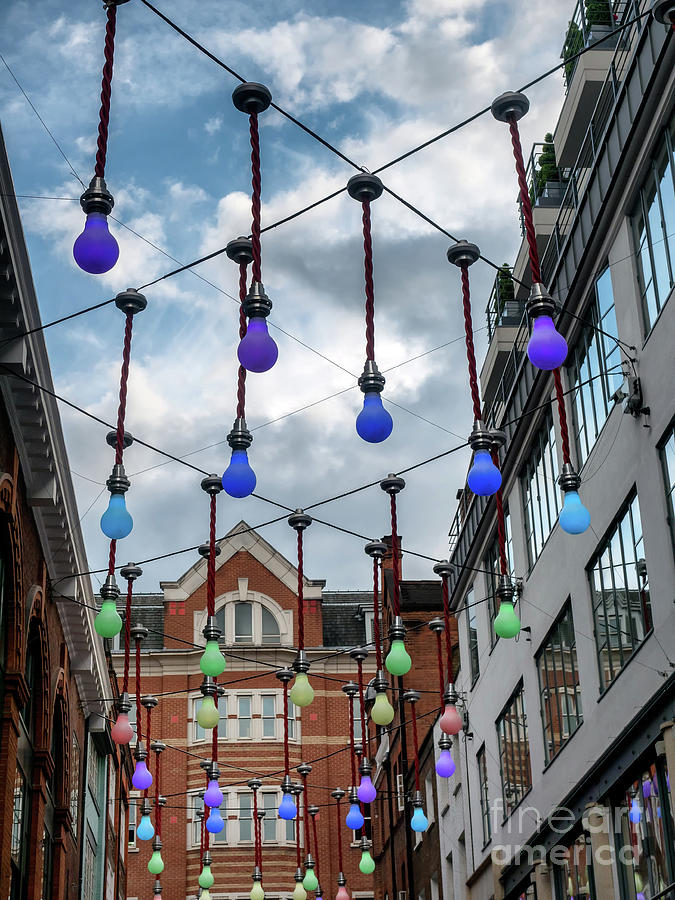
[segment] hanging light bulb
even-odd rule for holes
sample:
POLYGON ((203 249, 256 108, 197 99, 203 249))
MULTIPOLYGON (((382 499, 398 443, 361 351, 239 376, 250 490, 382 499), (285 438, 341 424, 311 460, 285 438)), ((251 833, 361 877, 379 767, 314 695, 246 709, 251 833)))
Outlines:
POLYGON ((266 319, 272 308, 272 302, 266 294, 263 285, 259 282, 253 281, 243 304, 243 308, 248 320, 246 335, 241 340, 237 352, 240 363, 248 371, 259 373, 265 372, 272 368, 278 359, 278 348, 275 342, 269 334, 266 319))
POLYGON ((587 508, 583 506, 578 491, 581 483, 581 479, 570 463, 564 463, 558 482, 564 494, 563 506, 558 519, 561 529, 570 534, 582 534, 590 527, 591 517, 587 508))
POLYGON ((214 678, 221 674, 225 671, 226 665, 225 659, 221 651, 218 641, 222 633, 216 622, 215 616, 209 616, 202 632, 206 640, 206 644, 205 649, 200 660, 200 668, 203 674, 208 677, 214 678))
POLYGON ((296 883, 292 895, 292 900, 307 900, 307 892, 303 885, 303 880, 304 876, 301 869, 299 867, 296 871, 294 878, 296 883))
POLYGON ((124 496, 130 486, 130 481, 126 476, 123 464, 114 464, 110 478, 105 482, 110 494, 109 504, 100 521, 100 527, 105 536, 112 540, 119 540, 128 536, 133 529, 133 520, 126 508, 124 496))
POLYGON ((349 798, 350 806, 346 818, 345 823, 348 829, 355 831, 360 830, 364 825, 365 820, 360 808, 358 800, 358 795, 354 786, 349 790, 349 798))
POLYGON ((164 863, 161 855, 162 843, 160 838, 156 835, 153 841, 153 852, 147 866, 149 873, 156 875, 160 875, 164 869, 164 863))
POLYGON ((211 808, 220 807, 223 801, 223 795, 218 782, 220 772, 216 763, 212 762, 208 768, 209 782, 206 790, 204 794, 204 801, 205 805, 211 808))
POLYGON ((119 590, 114 575, 109 574, 100 590, 102 601, 101 609, 94 620, 95 629, 100 636, 104 638, 110 639, 116 636, 121 631, 122 625, 122 620, 116 609, 116 602, 119 596, 119 590))
POLYGON ((278 809, 278 813, 279 817, 287 821, 295 819, 297 811, 295 802, 293 799, 293 784, 289 774, 285 774, 281 784, 282 792, 282 799, 278 809))
POLYGON ((406 630, 404 625, 400 616, 395 616, 389 629, 389 636, 391 643, 389 652, 385 660, 385 665, 388 671, 393 675, 398 676, 402 676, 408 673, 412 665, 412 661, 406 649, 404 641, 406 630))
POLYGON ((429 826, 428 820, 424 813, 421 794, 418 790, 415 794, 413 801, 413 805, 414 811, 410 822, 412 830, 418 833, 425 832, 429 826))
POLYGON ((314 863, 312 855, 308 854, 306 858, 305 867, 306 869, 302 884, 306 891, 315 891, 319 883, 314 870, 314 863))
POLYGON ((478 496, 489 496, 495 494, 502 484, 502 477, 499 469, 492 460, 491 451, 493 444, 492 435, 481 420, 476 420, 468 441, 473 451, 473 464, 467 476, 467 482, 471 491, 478 496))
POLYGON ((309 681, 307 673, 310 667, 306 652, 299 649, 292 667, 296 673, 292 687, 291 687, 289 696, 294 705, 300 707, 306 707, 310 705, 314 698, 314 691, 309 681))
POLYGON ((118 714, 114 725, 111 730, 111 736, 114 742, 120 745, 128 744, 132 740, 134 733, 133 729, 130 723, 128 714, 131 708, 129 700, 128 693, 122 693, 117 704, 118 714))
POLYGON ((153 900, 162 900, 161 893, 162 895, 162 887, 159 878, 155 882, 154 893, 153 900))
POLYGON ((375 869, 375 863, 371 855, 370 851, 372 844, 367 838, 363 837, 360 843, 360 847, 362 851, 362 855, 359 864, 360 871, 364 874, 372 874, 375 869))
POLYGON ((364 395, 363 407, 356 420, 356 429, 359 436, 365 441, 371 443, 378 443, 387 439, 393 430, 393 419, 383 405, 381 396, 385 383, 385 378, 380 372, 374 360, 367 360, 362 374, 358 380, 358 384, 364 395))
POLYGON ((636 824, 640 823, 642 817, 642 813, 638 805, 636 797, 633 797, 629 813, 629 819, 631 823, 636 824))
POLYGON ((642 786, 642 790, 643 796, 645 800, 649 799, 652 793, 652 783, 649 777, 644 780, 642 786))
POLYGON ((541 370, 550 371, 560 367, 564 363, 568 350, 567 344, 565 340, 556 329, 552 317, 555 310, 555 305, 550 295, 542 283, 533 283, 526 307, 528 315, 532 322, 532 332, 527 348, 527 355, 533 365, 541 370))
POLYGON ((203 855, 202 860, 203 867, 198 879, 198 884, 202 889, 207 890, 213 886, 215 879, 211 869, 212 858, 210 852, 206 851, 203 855))
POLYGON ((514 588, 509 578, 505 575, 501 575, 496 592, 496 596, 499 601, 499 609, 494 621, 494 626, 495 632, 499 637, 506 638, 512 638, 518 635, 520 631, 521 625, 520 621, 515 612, 513 603, 514 593, 514 588))
POLYGON ((197 721, 200 727, 204 729, 212 729, 218 726, 219 718, 219 712, 214 699, 217 693, 217 688, 212 679, 205 676, 200 689, 202 692, 203 698, 197 711, 197 721))
POLYGON ((207 888, 206 890, 202 890, 200 894, 199 900, 211 900, 211 897, 210 892, 207 888))
POLYGON ((206 827, 209 832, 213 834, 217 834, 221 832, 225 826, 225 823, 223 819, 219 807, 211 808, 210 813, 206 821, 206 827))
POLYGON ((148 801, 144 800, 141 806, 141 818, 136 830, 136 835, 138 839, 145 841, 150 840, 154 837, 155 831, 150 818, 150 805, 148 801))
POLYGON ((253 440, 251 433, 247 428, 245 418, 236 418, 233 427, 227 437, 227 441, 232 450, 230 463, 222 477, 222 484, 225 491, 234 498, 243 498, 249 496, 256 487, 256 476, 248 461, 247 451, 253 440))
POLYGON ((371 778, 372 766, 368 760, 363 759, 359 767, 359 771, 361 775, 361 780, 358 788, 357 795, 360 802, 366 804, 370 804, 376 799, 377 793, 376 789, 372 782, 371 778))
POLYGON ((144 748, 142 741, 138 741, 134 753, 134 757, 136 761, 135 769, 132 778, 133 787, 137 790, 142 791, 147 790, 153 783, 152 775, 148 769, 145 761, 147 758, 147 752, 144 748))
POLYGON ((454 735, 459 733, 463 726, 462 718, 458 712, 456 706, 458 696, 451 683, 444 693, 444 711, 439 721, 440 729, 447 735, 454 735))
POLYGON ((440 777, 449 778, 455 773, 456 768, 450 752, 451 742, 448 734, 442 734, 439 740, 440 753, 435 765, 436 771, 440 777))
POLYGON ((265 896, 265 893, 262 887, 262 875, 258 866, 255 866, 253 876, 253 885, 249 895, 250 900, 264 900, 265 896))
POLYGON ((115 204, 103 178, 94 176, 79 201, 86 216, 84 229, 74 242, 73 255, 77 264, 82 270, 92 274, 102 274, 113 268, 119 257, 119 246, 113 235, 109 232, 107 218, 115 204))
POLYGON ((386 689, 380 690, 376 688, 376 694, 374 703, 370 713, 371 720, 377 725, 383 727, 389 725, 393 720, 395 713, 394 709, 389 701, 386 689))
POLYGON ((339 872, 337 881, 338 885, 338 890, 336 895, 335 900, 350 900, 349 894, 346 888, 346 879, 343 872, 339 872))

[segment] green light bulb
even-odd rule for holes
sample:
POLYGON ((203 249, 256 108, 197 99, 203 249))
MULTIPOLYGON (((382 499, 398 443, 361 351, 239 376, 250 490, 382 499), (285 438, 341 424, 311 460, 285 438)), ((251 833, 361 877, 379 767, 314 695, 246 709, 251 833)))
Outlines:
POLYGON ((359 865, 360 871, 364 874, 372 874, 375 869, 375 863, 369 851, 364 849, 359 865))
POLYGON ((515 613, 513 603, 505 601, 500 602, 499 612, 494 621, 494 629, 496 634, 502 638, 514 638, 520 631, 521 625, 520 621, 515 613))
POLYGON ((197 712, 197 721, 200 727, 204 729, 213 729, 218 725, 219 719, 219 713, 212 696, 207 694, 202 701, 197 712))
POLYGON ((209 890, 207 889, 202 891, 200 896, 200 900, 211 900, 211 896, 209 890))
POLYGON ((397 639, 392 642, 390 650, 385 660, 385 665, 387 669, 392 675, 399 676, 403 676, 409 672, 412 664, 411 658, 407 652, 403 640, 397 639))
POLYGON ((388 699, 386 692, 383 691, 376 693, 375 701, 370 714, 371 719, 376 725, 383 726, 389 725, 393 720, 395 713, 394 709, 388 699))
POLYGON ((104 600, 100 611, 97 615, 94 623, 96 632, 103 638, 112 638, 120 633, 122 626, 122 620, 116 609, 115 601, 111 600, 104 600))
POLYGON ((302 884, 305 890, 310 891, 314 891, 318 887, 319 883, 317 878, 312 867, 309 868, 307 868, 302 884))
POLYGON ((261 882, 255 881, 252 888, 250 892, 250 900, 264 900, 265 894, 261 882))
POLYGON ((164 863, 161 856, 161 852, 158 850, 154 850, 147 867, 149 872, 154 875, 160 875, 164 869, 164 863))
POLYGON ((226 667, 226 662, 221 652, 217 641, 213 640, 208 640, 200 661, 200 668, 203 674, 212 677, 216 677, 224 672, 226 667))
POLYGON ((305 672, 298 672, 295 676, 294 682, 290 692, 290 698, 294 705, 301 707, 306 707, 310 705, 314 698, 314 691, 305 672))
POLYGON ((292 900, 307 900, 307 892, 304 887, 302 882, 296 882, 292 895, 292 900))
POLYGON ((198 881, 200 887, 204 889, 210 888, 214 883, 215 879, 213 875, 209 864, 203 867, 202 871, 199 876, 198 881))

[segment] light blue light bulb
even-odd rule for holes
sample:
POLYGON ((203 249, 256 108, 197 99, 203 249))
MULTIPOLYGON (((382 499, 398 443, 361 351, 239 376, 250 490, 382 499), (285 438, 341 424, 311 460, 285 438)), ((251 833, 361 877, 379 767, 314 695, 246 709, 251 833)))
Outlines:
POLYGON ((213 807, 206 821, 206 828, 210 833, 217 834, 221 832, 225 826, 225 823, 223 819, 219 807, 213 807))
POLYGON ((359 805, 353 802, 350 807, 346 817, 346 824, 349 829, 356 831, 360 829, 364 826, 364 817, 361 812, 359 805))
POLYGON ((282 800, 279 806, 278 813, 279 817, 285 820, 293 820, 296 816, 296 805, 290 793, 284 792, 283 795, 282 800))
POLYGON ((565 491, 564 497, 563 507, 559 515, 559 522, 561 529, 570 534, 580 534, 586 531, 590 525, 591 519, 590 513, 586 507, 581 502, 580 497, 577 491, 565 491))
POLYGON ((637 824, 641 821, 642 815, 641 811, 639 807, 635 798, 632 801, 629 813, 629 818, 632 824, 637 824))
POLYGON ((126 508, 124 494, 118 493, 112 493, 110 499, 108 507, 102 516, 100 522, 101 530, 108 538, 117 540, 122 539, 129 535, 133 527, 133 520, 126 508))
POLYGON ((417 807, 415 810, 410 823, 413 831, 420 833, 426 831, 429 825, 428 820, 421 807, 417 807))
POLYGON ((227 494, 235 498, 243 498, 249 496, 256 487, 256 476, 248 461, 247 451, 242 449, 233 449, 231 456, 231 460, 222 477, 223 487, 227 494))
POLYGON ((146 814, 142 816, 137 828, 136 834, 139 839, 145 841, 152 839, 155 832, 149 815, 146 814))
POLYGON ((482 496, 489 496, 495 494, 502 484, 502 478, 501 473, 494 463, 489 452, 485 450, 477 450, 474 456, 473 465, 467 476, 467 482, 470 489, 475 495, 482 496))
POLYGON ((380 394, 376 392, 366 392, 364 396, 363 407, 356 420, 356 429, 359 436, 364 440, 371 443, 379 443, 389 437, 393 429, 393 420, 388 411, 384 408, 380 394))

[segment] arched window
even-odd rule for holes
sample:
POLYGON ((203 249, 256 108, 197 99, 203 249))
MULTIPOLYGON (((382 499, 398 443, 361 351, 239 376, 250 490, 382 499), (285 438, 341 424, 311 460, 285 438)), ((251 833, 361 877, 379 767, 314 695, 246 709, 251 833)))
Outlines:
POLYGON ((227 602, 216 611, 216 623, 223 633, 220 640, 224 643, 276 645, 281 645, 281 632, 279 623, 276 617, 262 602, 227 602))

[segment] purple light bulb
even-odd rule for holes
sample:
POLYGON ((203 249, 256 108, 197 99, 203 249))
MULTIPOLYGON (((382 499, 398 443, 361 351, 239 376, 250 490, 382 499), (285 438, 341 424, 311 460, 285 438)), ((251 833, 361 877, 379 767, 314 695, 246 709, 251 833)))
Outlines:
POLYGON ((645 800, 651 796, 652 790, 652 784, 650 779, 646 779, 643 783, 642 788, 643 796, 645 800))
POLYGON ((264 318, 260 317, 249 318, 246 334, 239 344, 238 351, 238 357, 241 364, 248 371, 259 373, 265 372, 272 368, 278 359, 278 348, 275 342, 269 334, 267 324, 264 318))
POLYGON ((357 792, 359 801, 366 804, 373 803, 377 795, 376 789, 373 784, 370 775, 363 775, 357 792))
POLYGON ((115 238, 108 230, 107 216, 101 212, 91 212, 87 214, 84 229, 74 242, 73 255, 78 266, 83 270, 91 274, 102 274, 113 268, 119 258, 119 247, 115 238))
POLYGON ((209 783, 204 795, 204 801, 205 805, 211 808, 220 807, 223 801, 223 795, 219 787, 218 781, 212 778, 209 783))
POLYGON ((558 368, 565 360, 568 350, 566 341, 556 329, 551 317, 547 315, 542 315, 534 319, 532 327, 532 333, 527 348, 527 353, 531 363, 537 368, 548 371, 558 368))
POLYGON ((145 760, 138 760, 136 763, 135 770, 132 779, 133 787, 137 790, 146 790, 152 785, 153 781, 152 776, 147 767, 145 760))
POLYGON ((440 777, 449 778, 455 773, 456 767, 449 750, 447 749, 442 749, 436 764, 436 772, 440 777))

